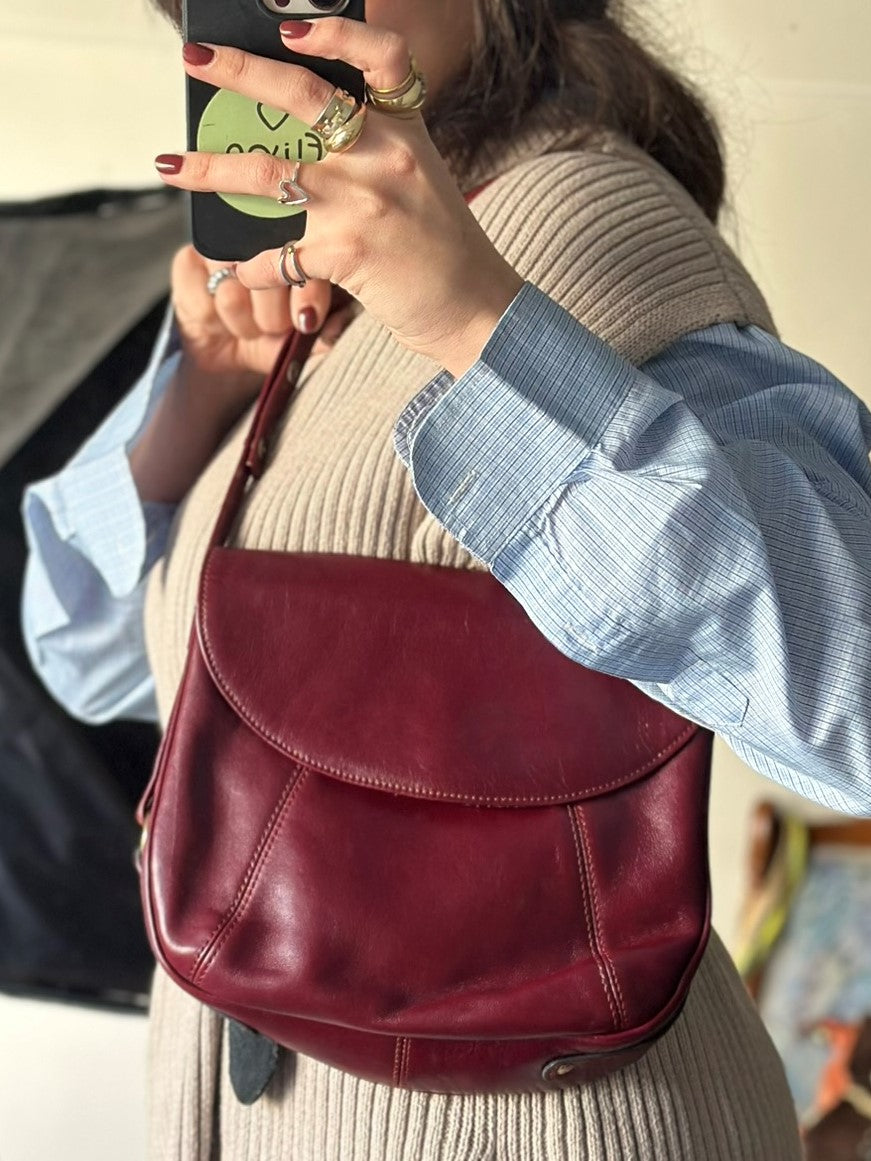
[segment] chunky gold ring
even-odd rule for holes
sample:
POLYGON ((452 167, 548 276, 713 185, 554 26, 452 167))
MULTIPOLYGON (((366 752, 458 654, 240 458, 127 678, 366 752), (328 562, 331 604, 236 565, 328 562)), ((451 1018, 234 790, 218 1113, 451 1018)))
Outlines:
POLYGON ((367 114, 367 106, 360 106, 355 114, 329 137, 324 139, 324 146, 327 152, 335 154, 346 152, 355 144, 363 130, 367 114))
POLYGON ((309 279, 300 265, 294 242, 288 242, 282 248, 278 261, 278 272, 283 282, 289 287, 303 288, 309 279), (293 269, 293 276, 288 272, 287 267, 288 259, 293 269))
POLYGON ((367 92, 375 97, 380 97, 389 99, 405 95, 411 88, 420 75, 420 71, 413 55, 409 55, 409 71, 406 77, 399 85, 386 89, 380 89, 367 85, 367 92))
POLYGON ((310 196, 302 187, 298 181, 301 163, 297 162, 290 179, 282 179, 279 183, 280 194, 277 200, 281 205, 290 206, 303 206, 309 204, 310 196))
POLYGON ((391 89, 378 89, 366 85, 366 100, 378 111, 395 116, 406 116, 419 110, 425 102, 427 93, 426 79, 411 56, 409 72, 405 79, 397 86, 391 89))
POLYGON ((312 130, 316 133, 327 143, 335 132, 352 118, 359 108, 359 102, 350 94, 340 88, 336 88, 330 99, 312 125, 312 130))

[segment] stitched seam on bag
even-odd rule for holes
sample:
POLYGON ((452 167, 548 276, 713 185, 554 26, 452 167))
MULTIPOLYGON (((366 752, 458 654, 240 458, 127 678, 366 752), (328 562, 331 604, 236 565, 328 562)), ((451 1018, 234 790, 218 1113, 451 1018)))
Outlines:
POLYGON ((271 829, 289 794, 301 775, 302 771, 296 771, 286 784, 263 830, 232 902, 222 915, 214 929, 202 946, 195 960, 192 981, 200 970, 201 962, 226 924, 231 918, 239 904, 248 886, 250 879, 256 868, 263 848, 271 833, 271 829))
POLYGON ((406 1037, 405 1040, 405 1049, 403 1054, 401 1076, 401 1086, 407 1087, 409 1079, 410 1069, 411 1038, 406 1037))
POLYGON ((595 921, 597 943, 607 970, 620 1015, 620 1031, 627 1026, 627 1018, 624 1001, 616 968, 606 948, 602 932, 601 916, 595 875, 593 867, 592 853, 586 819, 583 810, 580 806, 575 806, 574 813, 580 827, 580 838, 582 843, 595 921))
POLYGON ((213 934, 200 951, 190 978, 191 983, 201 983, 204 976, 213 964, 220 950, 243 915, 252 897, 258 881, 292 802, 307 775, 306 771, 299 771, 288 782, 266 826, 233 902, 213 934))
POLYGON ((399 1087, 400 1085, 402 1055, 404 1042, 402 1037, 397 1037, 395 1042, 392 1078, 394 1087, 399 1087))
POLYGON ((198 979, 191 981, 201 983, 203 978, 215 961, 218 954, 235 927, 243 917, 273 847, 293 800, 307 775, 302 771, 292 786, 274 826, 266 847, 262 852, 259 861, 251 878, 244 898, 239 901, 238 907, 215 945, 200 967, 198 979))
POLYGON ((583 858, 577 820, 572 807, 568 807, 567 811, 576 854, 584 915, 590 942, 590 949, 597 967, 607 1003, 611 1012, 614 1030, 619 1030, 619 1018, 608 975, 598 944, 598 939, 593 920, 588 892, 587 876, 583 858))
MULTIPOLYGON (((218 686, 240 717, 281 752, 313 770, 337 777, 342 781, 406 794, 423 799, 450 800, 469 804, 516 805, 536 805, 561 804, 567 801, 566 793, 543 796, 500 796, 463 794, 455 792, 441 792, 357 775, 329 765, 290 747, 245 707, 221 674, 209 636, 205 618, 200 618, 202 644, 209 662, 210 673, 218 686)), ((687 739, 701 728, 694 723, 689 723, 685 729, 648 760, 631 771, 608 782, 583 790, 584 797, 595 795, 624 785, 643 773, 652 772, 666 754, 675 754, 687 739)))

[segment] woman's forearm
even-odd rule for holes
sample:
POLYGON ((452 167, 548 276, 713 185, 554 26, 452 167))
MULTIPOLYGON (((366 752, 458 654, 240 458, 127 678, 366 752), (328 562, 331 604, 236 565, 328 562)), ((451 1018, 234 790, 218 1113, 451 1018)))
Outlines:
POLYGON ((185 496, 255 393, 259 375, 236 373, 226 375, 204 372, 192 366, 183 359, 175 376, 167 388, 129 457, 133 478, 142 502, 177 503, 185 496), (240 379, 248 377, 251 382, 251 390, 240 390, 240 379))

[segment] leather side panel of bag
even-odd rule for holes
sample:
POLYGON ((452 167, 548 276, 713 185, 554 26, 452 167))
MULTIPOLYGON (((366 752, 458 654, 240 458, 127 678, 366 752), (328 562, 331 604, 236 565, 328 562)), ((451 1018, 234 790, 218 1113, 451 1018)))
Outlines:
MULTIPOLYGON (((322 771, 320 761, 296 758, 240 717, 198 649, 193 648, 160 757, 142 873, 146 916, 155 953, 176 981, 197 997, 285 1044, 373 1080, 438 1091, 502 1091, 553 1086, 560 1078, 542 1079, 542 1070, 553 1057, 583 1056, 565 1076, 598 1075, 637 1057, 677 1014, 707 937, 709 918, 705 824, 710 736, 681 720, 680 742, 655 769, 605 790, 568 803, 497 808, 376 789, 322 771)), ((591 762, 582 715, 553 751, 557 781, 579 752, 591 762)), ((497 773, 512 758, 513 722, 490 730, 491 761, 497 773)), ((612 732, 632 733, 636 689, 618 682, 629 693, 627 714, 609 719, 612 732)), ((379 691, 395 682, 389 652, 369 659, 380 666, 379 691)), ((474 673, 459 676, 469 698, 463 716, 475 717, 474 673)), ((558 681, 586 682, 590 674, 570 662, 558 681)), ((227 596, 223 616, 256 621, 227 596)), ((493 578, 474 573, 482 591, 501 593, 493 578)), ((407 702, 408 714, 426 720, 427 703, 407 702)), ((267 667, 261 680, 271 691, 281 672, 267 667)), ((640 728, 643 733, 661 708, 650 702, 640 728)), ((311 702, 307 727, 311 739, 320 704, 311 702)), ((366 632, 384 604, 375 594, 366 632)), ((426 771, 432 788, 445 771, 437 766, 426 771)), ((338 686, 345 676, 337 654, 333 671, 338 686)), ((287 654, 295 648, 292 635, 280 642, 287 654)), ((462 761, 462 749, 453 747, 450 761, 462 761)))

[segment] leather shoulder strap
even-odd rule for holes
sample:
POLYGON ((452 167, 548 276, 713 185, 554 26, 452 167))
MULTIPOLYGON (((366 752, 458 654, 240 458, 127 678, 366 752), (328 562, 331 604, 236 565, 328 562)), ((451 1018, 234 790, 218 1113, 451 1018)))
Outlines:
POLYGON ((249 483, 262 475, 268 454, 269 439, 280 416, 285 410, 296 387, 317 336, 303 334, 295 330, 290 332, 275 362, 261 389, 241 455, 224 500, 209 543, 209 549, 224 543, 232 527, 249 483))

